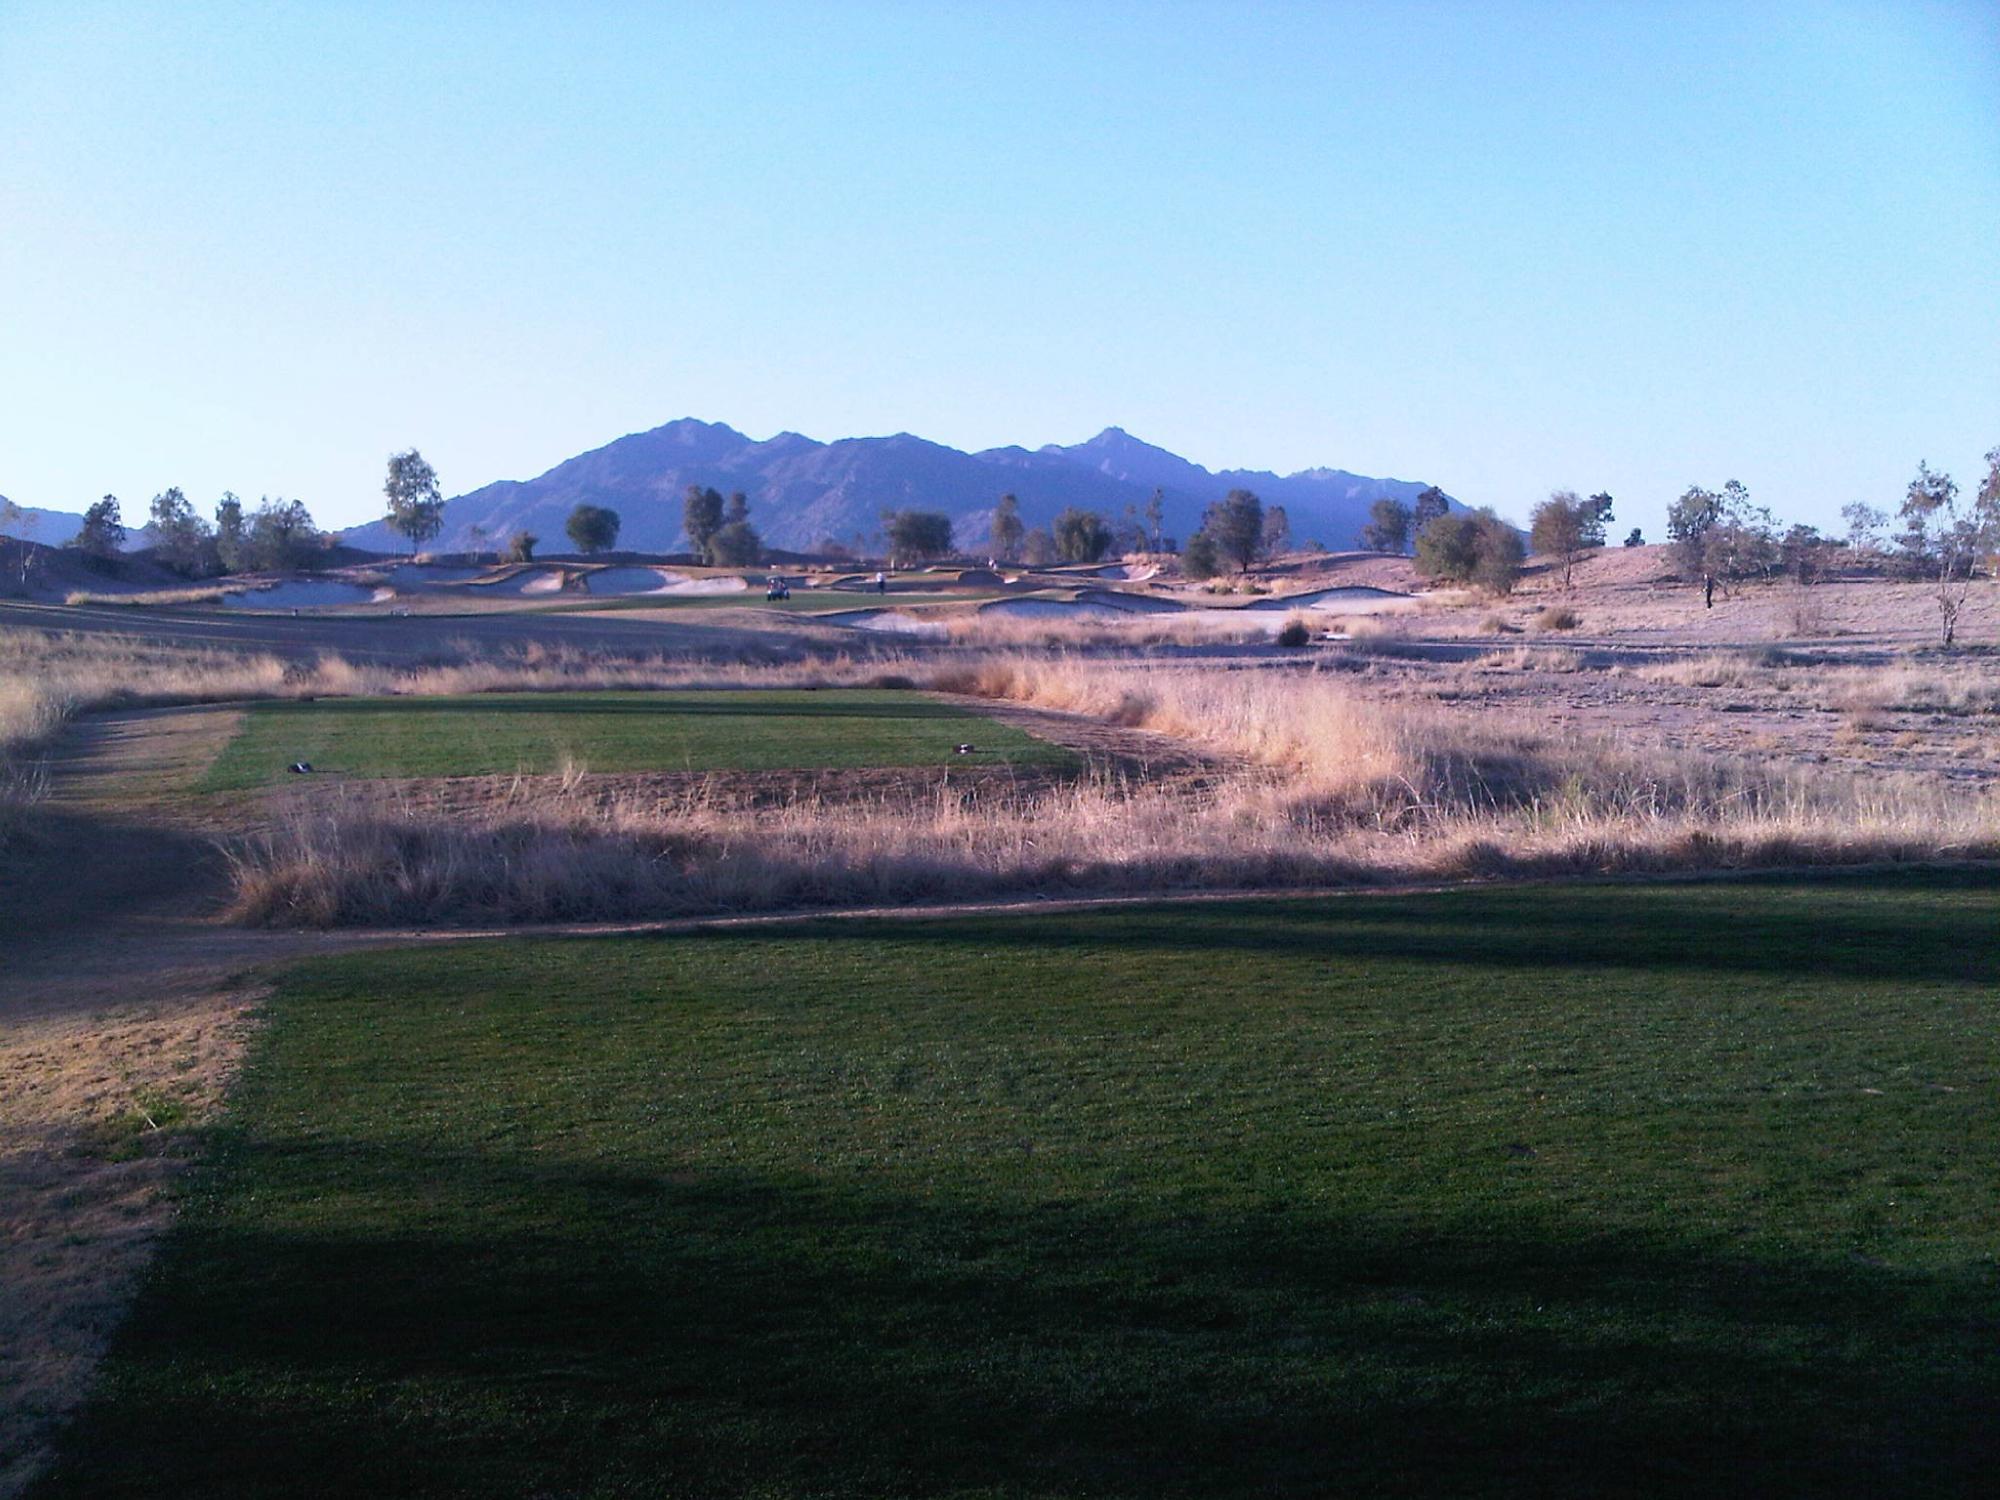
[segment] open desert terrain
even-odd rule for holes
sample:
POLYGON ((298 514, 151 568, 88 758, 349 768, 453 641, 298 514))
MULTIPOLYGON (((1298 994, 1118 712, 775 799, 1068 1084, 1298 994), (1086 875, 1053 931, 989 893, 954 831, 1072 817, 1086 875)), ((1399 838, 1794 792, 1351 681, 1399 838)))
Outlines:
POLYGON ((413 569, 363 602, 0 605, 0 696, 13 749, 0 877, 7 1477, 44 1495, 267 1490, 615 1491, 676 1453, 664 1489, 847 1493, 1214 1492, 1314 1484, 1337 1471, 1386 1494, 1450 1488, 1468 1451, 1505 1447, 1521 1474, 1614 1485, 1634 1444, 1689 1480, 1749 1461, 1764 1493, 1821 1493, 1870 1474, 1961 1486, 1991 1461, 1992 1281, 1976 1269, 1993 1184, 1991 983, 2000 963, 2000 607, 1978 583, 1953 652, 1936 649, 1923 586, 1870 577, 1740 587, 1711 608, 1648 547, 1590 555, 1567 590, 1538 566, 1508 598, 1424 589, 1400 558, 1296 555, 1220 591, 1172 577, 902 575, 872 612, 805 575, 785 602, 722 587, 536 609, 413 569), (1798 1396, 1772 1428, 1772 1383, 1798 1396))

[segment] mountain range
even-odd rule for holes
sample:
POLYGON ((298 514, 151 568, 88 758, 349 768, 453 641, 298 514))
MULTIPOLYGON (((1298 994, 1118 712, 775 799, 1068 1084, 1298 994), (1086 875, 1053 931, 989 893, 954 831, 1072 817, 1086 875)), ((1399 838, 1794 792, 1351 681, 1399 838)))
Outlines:
MULTIPOLYGON (((532 480, 500 480, 449 500, 437 552, 472 550, 501 544, 519 530, 538 535, 546 551, 567 550, 564 524, 576 504, 604 505, 621 513, 620 548, 663 553, 683 547, 682 498, 689 483, 747 494, 752 522, 771 547, 808 551, 828 540, 872 550, 885 509, 922 508, 950 515, 958 544, 975 553, 985 546, 994 505, 1002 493, 1013 492, 1028 526, 1044 525, 1068 505, 1094 510, 1117 522, 1131 505, 1142 512, 1156 488, 1161 491, 1165 533, 1183 540, 1197 529, 1203 509, 1237 487, 1287 511, 1293 538, 1339 549, 1354 547, 1372 501, 1386 497, 1412 503, 1426 482, 1375 478, 1323 467, 1290 474, 1234 469, 1214 472, 1111 426, 1080 445, 996 448, 969 453, 907 434, 820 442, 790 431, 759 442, 724 424, 688 418, 625 437, 565 461, 532 480)), ((341 533, 347 544, 373 550, 403 550, 408 544, 379 520, 341 533)))

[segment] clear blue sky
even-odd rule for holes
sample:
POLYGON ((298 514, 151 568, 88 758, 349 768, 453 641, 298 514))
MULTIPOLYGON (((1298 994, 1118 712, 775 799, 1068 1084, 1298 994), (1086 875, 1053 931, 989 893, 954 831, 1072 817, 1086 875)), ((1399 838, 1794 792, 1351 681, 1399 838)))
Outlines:
POLYGON ((1680 488, 1738 477, 1784 517, 1830 522, 1850 499, 1893 505, 1920 457, 1968 479, 2000 434, 2000 8, 1993 4, 1196 4, 458 5, 128 5, 0 0, 0 494, 71 510, 110 490, 135 514, 159 488, 298 495, 330 524, 376 514, 385 455, 418 444, 454 494, 682 415, 829 438, 907 430, 963 447, 1078 440, 1112 422, 1212 466, 1341 467, 1430 481, 1517 518, 1550 487, 1607 488, 1650 534, 1680 488))

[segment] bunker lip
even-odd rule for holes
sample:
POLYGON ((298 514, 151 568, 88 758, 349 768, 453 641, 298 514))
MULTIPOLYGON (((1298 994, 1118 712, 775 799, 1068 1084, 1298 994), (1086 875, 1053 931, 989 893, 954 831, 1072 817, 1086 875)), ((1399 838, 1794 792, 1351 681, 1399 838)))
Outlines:
POLYGON ((1069 599, 1027 596, 993 601, 981 606, 980 613, 1003 617, 1091 619, 1115 619, 1149 615, 1183 614, 1187 607, 1176 601, 1101 589, 1085 589, 1069 599))
POLYGON ((1415 608, 1419 602, 1416 596, 1366 585, 1348 585, 1317 589, 1291 595, 1260 598, 1239 608, 1246 610, 1263 611, 1284 611, 1304 609, 1351 613, 1415 608))
POLYGON ((557 568, 524 568, 490 578, 477 580, 470 587, 499 596, 527 596, 557 593, 565 587, 567 571, 557 568))
POLYGON ((820 622, 871 631, 912 636, 943 638, 949 632, 941 621, 925 619, 904 611, 885 609, 840 611, 816 616, 820 622))
POLYGON ((399 590, 422 589, 435 586, 458 584, 484 579, 495 571, 492 567, 473 565, 447 565, 405 561, 370 569, 374 573, 384 576, 399 590))
POLYGON ((603 597, 638 597, 660 595, 714 595, 746 592, 749 585, 742 576, 728 575, 699 578, 663 567, 647 565, 620 565, 595 570, 584 575, 584 588, 593 595, 603 597))

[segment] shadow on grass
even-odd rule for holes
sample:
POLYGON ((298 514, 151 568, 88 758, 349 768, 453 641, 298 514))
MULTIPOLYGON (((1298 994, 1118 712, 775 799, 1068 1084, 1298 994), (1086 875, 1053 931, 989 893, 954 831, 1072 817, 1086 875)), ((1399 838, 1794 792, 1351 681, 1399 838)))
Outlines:
POLYGON ((1359 892, 1324 898, 1275 896, 1051 914, 1024 923, 1017 914, 896 921, 843 919, 766 928, 716 928, 705 936, 739 942, 813 940, 922 945, 968 950, 1228 952, 1350 960, 1386 959, 1486 968, 1674 971, 1779 975, 1803 980, 1876 979, 2000 985, 2000 870, 1914 869, 1894 872, 1828 873, 1805 880, 1796 873, 1686 882, 1482 888, 1404 896, 1359 892), (1962 908, 1941 913, 1931 902, 1940 895, 1975 901, 1991 921, 1967 920, 1962 908), (1781 899, 1744 903, 1736 893, 1782 885, 1781 899))
POLYGON ((593 1169, 584 1162, 238 1138, 224 1147, 224 1181, 256 1182, 259 1201, 197 1208, 120 1339, 105 1392, 70 1436, 59 1473, 36 1494, 528 1494, 1165 1496, 1373 1494, 1976 1494, 2000 1458, 1995 1286, 1990 1264, 1925 1275, 1830 1261, 1731 1259, 1689 1244, 1622 1237, 1545 1213, 1510 1223, 1343 1217, 1280 1198, 1225 1212, 1179 1204, 959 1196, 947 1180, 917 1194, 847 1176, 593 1169), (358 1221, 276 1231, 324 1201, 341 1201, 358 1221))

